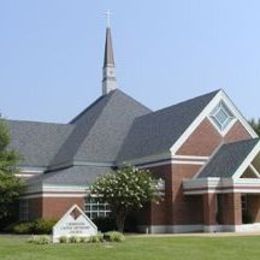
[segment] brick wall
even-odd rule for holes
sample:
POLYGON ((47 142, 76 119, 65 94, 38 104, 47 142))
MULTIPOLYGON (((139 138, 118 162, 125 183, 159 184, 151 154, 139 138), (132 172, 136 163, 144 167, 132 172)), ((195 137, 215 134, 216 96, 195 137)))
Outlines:
POLYGON ((203 156, 207 156, 211 155, 214 150, 223 142, 227 143, 242 140, 250 139, 251 137, 250 135, 240 122, 236 122, 229 131, 224 138, 223 138, 208 119, 205 119, 197 128, 177 152, 178 155, 190 155, 203 156))
POLYGON ((43 206, 42 217, 48 219, 56 218, 60 218, 75 204, 79 205, 78 206, 84 210, 84 197, 80 198, 79 197, 73 198, 74 197, 68 198, 60 198, 54 197, 56 198, 43 198, 43 206))

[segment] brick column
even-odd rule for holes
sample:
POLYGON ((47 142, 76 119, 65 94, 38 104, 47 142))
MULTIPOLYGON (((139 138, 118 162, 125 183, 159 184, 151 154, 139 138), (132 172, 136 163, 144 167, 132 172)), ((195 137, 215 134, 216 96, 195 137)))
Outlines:
POLYGON ((213 229, 209 226, 213 226, 216 225, 216 211, 217 207, 216 200, 216 194, 212 193, 208 193, 203 195, 203 213, 204 219, 205 231, 210 232, 214 231, 214 227, 213 229))
POLYGON ((239 193, 232 193, 228 194, 223 194, 223 204, 224 202, 223 209, 223 224, 226 225, 241 225, 242 223, 242 215, 241 194, 239 193))

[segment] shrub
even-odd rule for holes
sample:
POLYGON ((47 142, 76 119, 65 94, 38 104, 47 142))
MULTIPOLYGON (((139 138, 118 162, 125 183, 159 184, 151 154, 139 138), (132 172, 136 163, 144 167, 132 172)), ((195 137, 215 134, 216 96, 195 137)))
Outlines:
POLYGON ((125 236, 121 233, 116 231, 111 231, 109 232, 108 232, 104 234, 104 238, 106 241, 113 242, 123 242, 125 240, 125 236))
POLYGON ((30 222, 26 223, 21 223, 17 224, 12 227, 12 231, 16 234, 31 234, 32 232, 32 223, 28 223, 30 222))
POLYGON ((12 225, 11 227, 10 225, 10 231, 15 233, 18 234, 51 234, 53 226, 55 225, 57 221, 55 220, 48 220, 42 219, 38 219, 31 222, 24 222, 12 225))
POLYGON ((62 243, 68 243, 69 241, 68 237, 64 236, 62 236, 59 238, 59 242, 62 243))
POLYGON ((38 219, 34 221, 32 225, 33 227, 33 233, 38 234, 50 234, 52 233, 52 229, 55 224, 56 224, 57 220, 52 220, 54 219, 48 220, 42 219, 38 219))
POLYGON ((85 243, 89 241, 89 238, 87 237, 80 237, 79 240, 80 243, 85 243))
POLYGON ((51 239, 50 237, 46 235, 41 235, 43 236, 34 236, 27 241, 30 243, 31 243, 39 245, 49 244, 51 243, 51 239))
POLYGON ((98 235, 90 236, 90 237, 88 241, 90 243, 96 243, 103 242, 104 241, 103 236, 102 234, 96 234, 98 235))
POLYGON ((111 230, 115 230, 117 228, 116 226, 116 222, 114 218, 112 217, 98 217, 93 220, 93 221, 98 228, 101 232, 107 232, 111 230))
POLYGON ((80 238, 75 236, 71 236, 70 238, 69 236, 69 242, 72 243, 79 243, 80 242, 80 238))

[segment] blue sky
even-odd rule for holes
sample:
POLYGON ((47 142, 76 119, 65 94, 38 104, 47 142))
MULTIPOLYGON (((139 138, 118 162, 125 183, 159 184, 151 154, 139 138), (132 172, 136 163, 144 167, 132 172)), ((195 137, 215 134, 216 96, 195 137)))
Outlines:
POLYGON ((260 85, 260 1, 220 0, 167 0, 157 1, 145 0, 117 1, 55 0, 0 0, 0 111, 6 118, 58 122, 67 122, 88 105, 101 94, 101 73, 106 23, 104 13, 109 8, 112 12, 112 31, 118 79, 120 88, 152 109, 158 109, 195 96, 220 88, 226 91, 247 118, 260 117, 259 89, 260 85))

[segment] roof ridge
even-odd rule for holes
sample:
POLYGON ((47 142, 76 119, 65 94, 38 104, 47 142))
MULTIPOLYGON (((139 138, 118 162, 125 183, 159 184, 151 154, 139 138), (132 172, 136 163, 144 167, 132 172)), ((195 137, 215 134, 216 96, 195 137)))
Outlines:
MULTIPOLYGON (((156 112, 160 113, 165 111, 163 110, 167 110, 177 106, 185 104, 187 102, 193 101, 197 99, 202 98, 206 96, 215 94, 214 97, 220 90, 221 92, 221 89, 217 89, 219 90, 212 91, 195 97, 184 100, 174 104, 166 107, 164 108, 159 109, 151 113, 158 113, 156 112)), ((168 112, 170 111, 166 111, 164 112, 168 112)))
POLYGON ((79 119, 89 110, 93 107, 101 100, 105 98, 107 98, 111 96, 114 92, 115 91, 111 91, 110 93, 106 95, 102 95, 99 97, 93 102, 83 110, 75 117, 69 122, 69 124, 73 124, 79 119))

